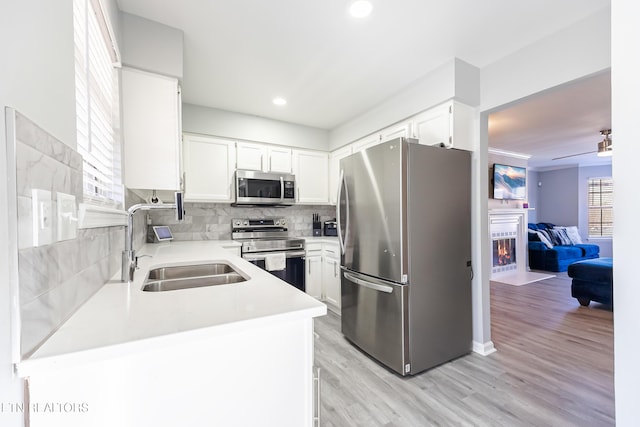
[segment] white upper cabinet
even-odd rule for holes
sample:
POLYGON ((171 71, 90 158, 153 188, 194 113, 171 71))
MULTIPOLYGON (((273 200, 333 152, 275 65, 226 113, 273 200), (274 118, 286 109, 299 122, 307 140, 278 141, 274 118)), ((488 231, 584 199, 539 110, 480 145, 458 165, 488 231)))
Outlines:
POLYGON ((133 189, 180 190, 180 144, 181 128, 179 84, 177 79, 129 68, 122 68, 122 112, 124 167, 124 183, 126 187, 133 189))
POLYGON ((269 146, 267 150, 267 155, 268 163, 266 166, 268 167, 267 171, 275 172, 290 173, 292 172, 292 150, 289 148, 273 146, 269 146))
POLYGON ((330 155, 329 166, 329 200, 330 204, 336 204, 340 173, 340 160, 352 154, 352 146, 348 145, 332 152, 330 155))
POLYGON ((328 153, 324 152, 308 150, 292 150, 293 164, 293 171, 296 181, 296 202, 302 204, 327 204, 329 201, 328 181, 329 159, 328 153))
POLYGON ((183 140, 183 154, 185 197, 185 201, 220 202, 233 202, 234 193, 233 188, 236 156, 235 147, 235 142, 218 138, 205 136, 185 134, 183 140))
POLYGON ((380 134, 380 141, 385 142, 396 138, 403 137, 409 137, 412 135, 411 132, 412 124, 409 120, 389 127, 382 130, 380 134))
POLYGON ((474 110, 473 108, 455 101, 449 101, 417 115, 413 119, 414 129, 413 136, 418 139, 420 144, 431 145, 437 145, 449 148, 455 148, 473 151, 473 124, 474 110))
POLYGON ((274 146, 263 144, 244 142, 237 142, 237 165, 238 169, 254 170, 268 172, 275 172, 292 173, 292 152, 290 148, 274 146))
POLYGON ((381 142, 380 134, 378 133, 359 139, 351 144, 352 152, 355 153, 378 144, 381 142))

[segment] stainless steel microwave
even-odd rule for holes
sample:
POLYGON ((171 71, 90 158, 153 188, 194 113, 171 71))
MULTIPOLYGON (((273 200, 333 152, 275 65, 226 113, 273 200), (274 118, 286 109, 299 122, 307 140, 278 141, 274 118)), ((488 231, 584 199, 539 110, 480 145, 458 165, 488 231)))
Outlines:
POLYGON ((278 205, 287 206, 295 203, 295 178, 292 174, 269 172, 263 172, 247 170, 236 170, 235 183, 236 205, 278 205))

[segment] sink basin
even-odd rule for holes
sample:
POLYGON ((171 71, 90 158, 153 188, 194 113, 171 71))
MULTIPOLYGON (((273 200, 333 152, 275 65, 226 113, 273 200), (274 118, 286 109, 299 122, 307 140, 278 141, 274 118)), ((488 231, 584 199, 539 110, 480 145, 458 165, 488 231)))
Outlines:
POLYGON ((169 266, 150 270, 146 281, 175 279, 208 276, 231 273, 233 272, 237 273, 229 264, 223 263, 213 263, 209 264, 184 265, 180 266, 169 266))
POLYGON ((148 282, 143 286, 142 290, 149 292, 159 292, 186 289, 235 283, 245 281, 244 277, 237 273, 227 273, 229 274, 224 274, 209 276, 190 278, 163 280, 148 282))
POLYGON ((236 283, 246 281, 245 276, 236 270, 231 265, 224 263, 212 263, 208 264, 201 264, 181 266, 168 266, 150 270, 143 287, 141 291, 152 292, 160 292, 195 288, 236 283))

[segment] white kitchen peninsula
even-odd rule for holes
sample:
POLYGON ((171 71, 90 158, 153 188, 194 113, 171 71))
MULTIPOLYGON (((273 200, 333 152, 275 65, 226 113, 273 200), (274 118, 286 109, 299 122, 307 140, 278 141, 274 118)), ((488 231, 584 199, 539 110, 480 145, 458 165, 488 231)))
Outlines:
POLYGON ((28 379, 30 426, 149 426, 212 425, 311 426, 314 417, 313 354, 313 318, 327 313, 325 305, 224 249, 219 241, 199 241, 146 245, 138 253, 153 256, 140 258, 140 268, 131 284, 114 281, 107 283, 32 355, 17 365, 17 374, 28 379), (216 261, 229 263, 249 279, 239 283, 165 292, 142 292, 142 285, 149 269, 172 264, 191 264, 216 261))

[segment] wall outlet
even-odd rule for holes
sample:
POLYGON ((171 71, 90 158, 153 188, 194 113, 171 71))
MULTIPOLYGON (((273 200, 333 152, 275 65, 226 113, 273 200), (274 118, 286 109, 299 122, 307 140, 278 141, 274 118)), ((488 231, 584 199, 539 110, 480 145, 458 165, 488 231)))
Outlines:
POLYGON ((33 245, 36 246, 40 246, 52 243, 53 239, 53 206, 50 191, 37 189, 32 189, 33 245))

